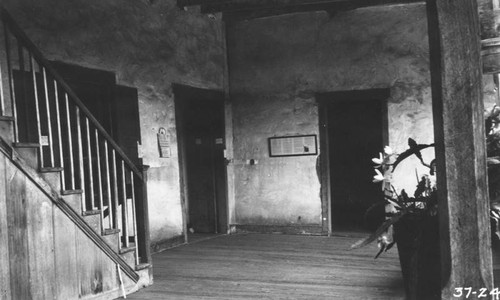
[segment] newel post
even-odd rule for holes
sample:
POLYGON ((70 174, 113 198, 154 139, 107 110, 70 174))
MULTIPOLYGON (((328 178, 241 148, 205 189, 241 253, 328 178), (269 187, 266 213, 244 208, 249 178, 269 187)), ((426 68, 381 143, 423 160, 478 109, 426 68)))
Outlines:
POLYGON ((438 195, 439 205, 442 299, 453 299, 457 288, 470 287, 477 292, 482 288, 492 291, 493 283, 489 211, 484 123, 482 95, 482 70, 480 28, 477 0, 427 0, 427 7, 429 38, 434 129, 436 149, 438 195))
POLYGON ((137 204, 137 224, 139 245, 140 263, 152 263, 150 244, 149 216, 148 204, 147 185, 148 178, 147 172, 150 166, 146 165, 139 166, 139 168, 142 173, 142 179, 140 193, 140 200, 137 204))

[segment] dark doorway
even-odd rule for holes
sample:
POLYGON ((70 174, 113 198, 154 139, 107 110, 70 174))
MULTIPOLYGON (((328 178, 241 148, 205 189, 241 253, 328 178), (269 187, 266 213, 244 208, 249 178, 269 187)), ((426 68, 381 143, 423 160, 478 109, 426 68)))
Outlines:
POLYGON ((383 206, 376 207, 369 216, 364 214, 373 204, 382 202, 383 196, 380 185, 372 182, 374 171, 371 159, 378 156, 387 142, 387 124, 386 104, 385 100, 388 96, 388 90, 371 90, 366 91, 339 92, 320 95, 322 103, 321 108, 324 122, 321 146, 327 148, 327 165, 328 179, 329 189, 328 201, 331 208, 331 227, 335 230, 357 230, 374 229, 383 219, 383 206))
POLYGON ((224 152, 225 148, 224 97, 222 92, 200 89, 175 84, 174 89, 176 110, 177 128, 179 143, 183 191, 183 197, 185 204, 187 226, 191 232, 202 233, 226 233, 227 227, 226 174, 224 152))
POLYGON ((68 64, 63 62, 53 61, 52 65, 69 85, 84 104, 109 134, 114 138, 116 126, 112 126, 117 115, 114 114, 114 101, 116 81, 114 72, 87 68, 76 65, 68 64))
POLYGON ((138 93, 136 88, 132 87, 117 85, 114 72, 87 68, 75 65, 55 61, 51 64, 69 85, 92 114, 131 160, 137 165, 141 164, 138 155, 137 146, 141 141, 138 101, 138 93))

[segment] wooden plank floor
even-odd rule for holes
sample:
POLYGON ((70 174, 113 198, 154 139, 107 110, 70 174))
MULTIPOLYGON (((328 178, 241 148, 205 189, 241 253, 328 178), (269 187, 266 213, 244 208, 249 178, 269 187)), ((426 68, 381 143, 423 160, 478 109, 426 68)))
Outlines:
POLYGON ((396 249, 392 249, 375 260, 376 244, 362 249, 349 251, 349 246, 360 237, 336 236, 330 237, 269 234, 239 234, 220 236, 167 250, 153 256, 154 284, 126 297, 130 299, 404 299, 403 282, 396 249))

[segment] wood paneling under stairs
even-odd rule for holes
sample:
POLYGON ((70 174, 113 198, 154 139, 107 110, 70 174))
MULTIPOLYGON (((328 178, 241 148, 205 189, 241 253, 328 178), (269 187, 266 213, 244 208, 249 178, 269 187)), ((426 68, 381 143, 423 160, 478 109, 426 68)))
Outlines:
MULTIPOLYGON (((7 208, 7 198, 6 189, 0 187, 0 262, 9 262, 9 242, 8 231, 7 208)), ((2 287, 0 290, 0 299, 9 299, 11 294, 10 285, 10 267, 0 267, 0 287, 2 287)), ((6 178, 6 163, 4 158, 0 156, 0 183, 5 182, 6 178)))
POLYGON ((174 248, 154 255, 154 285, 129 296, 128 299, 404 299, 403 282, 396 249, 392 249, 377 259, 373 258, 377 248, 375 244, 359 250, 348 250, 351 244, 363 236, 359 234, 329 237, 267 234, 238 234, 221 236, 174 248))
MULTIPOLYGON (((32 299, 85 299, 99 297, 99 299, 112 299, 121 295, 116 264, 91 240, 19 169, 5 156, 0 153, 0 267, 0 300, 32 299)), ((122 275, 126 292, 137 289, 135 283, 123 273, 122 275)))

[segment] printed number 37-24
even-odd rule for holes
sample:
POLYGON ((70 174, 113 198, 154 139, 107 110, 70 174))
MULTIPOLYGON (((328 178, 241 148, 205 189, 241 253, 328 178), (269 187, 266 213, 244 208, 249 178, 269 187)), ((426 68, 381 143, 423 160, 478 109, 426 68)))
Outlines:
POLYGON ((500 291, 498 288, 495 288, 491 291, 489 293, 487 288, 480 288, 478 291, 474 290, 470 287, 457 287, 459 288, 455 288, 455 293, 454 291, 453 297, 457 297, 458 298, 463 297, 467 299, 472 296, 474 296, 478 298, 485 298, 489 296, 487 295, 491 295, 495 297, 493 298, 497 300, 499 299, 500 291))

